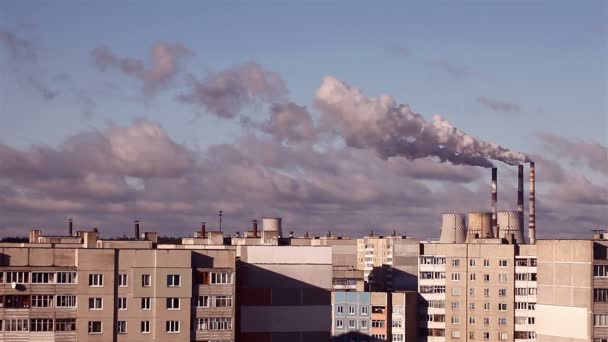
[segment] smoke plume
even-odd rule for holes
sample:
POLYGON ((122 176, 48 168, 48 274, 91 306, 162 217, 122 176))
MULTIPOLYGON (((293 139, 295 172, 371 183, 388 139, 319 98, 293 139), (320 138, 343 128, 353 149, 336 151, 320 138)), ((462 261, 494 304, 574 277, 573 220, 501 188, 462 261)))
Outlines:
POLYGON ((435 157, 443 162, 448 161, 456 165, 460 164, 487 167, 492 167, 491 159, 514 165, 528 160, 524 154, 511 151, 494 143, 483 141, 467 134, 438 115, 434 116, 432 121, 428 122, 419 114, 413 112, 408 105, 397 104, 391 96, 385 95, 375 98, 368 98, 358 89, 331 77, 326 77, 316 93, 315 103, 321 112, 322 124, 343 138, 347 145, 354 148, 368 148, 373 149, 384 158, 400 156, 411 160, 428 157, 435 157))

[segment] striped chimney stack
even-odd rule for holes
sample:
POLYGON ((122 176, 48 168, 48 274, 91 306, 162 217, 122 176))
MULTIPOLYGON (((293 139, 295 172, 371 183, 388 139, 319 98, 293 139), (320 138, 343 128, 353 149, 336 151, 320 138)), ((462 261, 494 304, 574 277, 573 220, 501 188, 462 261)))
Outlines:
POLYGON ((498 237, 497 216, 497 168, 493 167, 492 170, 492 178, 491 201, 492 217, 492 221, 491 223, 493 232, 495 237, 498 237))
POLYGON ((530 161, 529 188, 529 225, 528 223, 529 243, 531 244, 535 244, 536 240, 535 212, 535 163, 530 161))
POLYGON ((518 190, 517 197, 517 210, 519 214, 520 224, 520 228, 521 226, 523 230, 524 224, 524 169, 524 165, 518 165, 518 185, 517 192, 518 190))

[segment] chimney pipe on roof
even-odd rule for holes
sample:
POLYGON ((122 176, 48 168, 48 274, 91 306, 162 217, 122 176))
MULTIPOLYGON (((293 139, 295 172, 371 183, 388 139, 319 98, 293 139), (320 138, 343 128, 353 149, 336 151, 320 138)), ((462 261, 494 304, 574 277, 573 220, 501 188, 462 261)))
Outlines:
POLYGON ((530 161, 530 170, 529 179, 530 183, 529 204, 529 231, 528 229, 530 244, 535 244, 536 240, 535 213, 535 163, 530 161))
POLYGON ((202 222, 201 225, 201 237, 204 238, 206 237, 206 222, 202 222))
POLYGON ((134 229, 135 239, 137 239, 137 241, 140 237, 140 224, 138 220, 135 220, 134 222, 135 226, 134 229))
POLYGON ((69 236, 73 236, 73 221, 70 217, 68 224, 69 222, 69 236))
POLYGON ((253 225, 253 237, 256 238, 258 237, 258 221, 256 220, 254 220, 252 221, 253 225))
POLYGON ((492 217, 492 228, 494 235, 494 236, 498 237, 497 216, 497 168, 493 166, 492 171, 491 199, 492 217))

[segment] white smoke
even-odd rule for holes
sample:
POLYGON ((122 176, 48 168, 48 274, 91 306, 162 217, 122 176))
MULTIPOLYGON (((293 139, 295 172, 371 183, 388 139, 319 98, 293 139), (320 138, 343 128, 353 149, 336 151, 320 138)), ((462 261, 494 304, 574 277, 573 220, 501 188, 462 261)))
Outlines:
POLYGON ((456 165, 460 164, 487 167, 492 167, 491 159, 510 164, 519 164, 528 160, 524 154, 511 151, 494 143, 483 141, 467 134, 438 115, 434 116, 432 122, 428 122, 419 114, 413 112, 408 105, 397 104, 391 96, 385 95, 375 98, 368 98, 358 89, 336 79, 328 76, 323 81, 316 93, 315 103, 321 112, 321 124, 342 137, 348 146, 356 148, 368 148, 376 150, 383 158, 401 156, 411 160, 428 157, 436 157, 443 162, 448 161, 456 165))

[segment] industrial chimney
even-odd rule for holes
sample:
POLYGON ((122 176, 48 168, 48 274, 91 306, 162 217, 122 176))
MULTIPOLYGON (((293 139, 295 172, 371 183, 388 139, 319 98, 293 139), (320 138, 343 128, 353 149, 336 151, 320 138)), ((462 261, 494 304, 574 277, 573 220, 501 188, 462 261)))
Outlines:
POLYGON ((528 231, 530 244, 535 244, 536 240, 536 235, 535 230, 536 232, 535 221, 535 163, 530 161, 529 186, 529 192, 530 190, 529 197, 529 229, 528 231))
POLYGON ((492 228, 494 236, 497 237, 499 236, 497 222, 497 168, 493 166, 492 171, 492 187, 491 192, 492 190, 491 196, 492 220, 492 228))
POLYGON ((253 220, 252 222, 253 226, 252 225, 253 231, 253 237, 256 238, 258 237, 258 222, 257 220, 253 220))
POLYGON ((134 229, 135 239, 139 239, 140 237, 140 225, 138 220, 135 220, 134 223, 135 224, 134 229))
POLYGON ((521 226, 523 230, 524 224, 524 180, 523 182, 524 174, 524 165, 518 165, 518 185, 517 192, 518 190, 517 197, 517 210, 519 214, 520 224, 520 228, 521 226))
POLYGON ((206 222, 202 222, 201 225, 201 238, 206 238, 206 222))
POLYGON ((70 218, 68 223, 69 225, 69 236, 73 236, 73 220, 71 219, 70 218))

